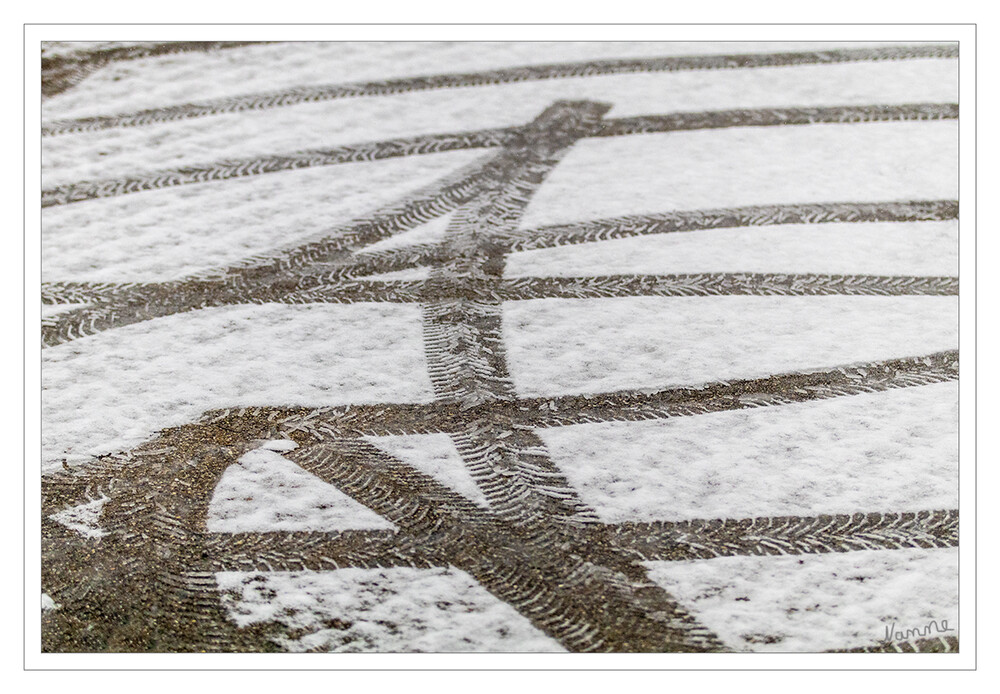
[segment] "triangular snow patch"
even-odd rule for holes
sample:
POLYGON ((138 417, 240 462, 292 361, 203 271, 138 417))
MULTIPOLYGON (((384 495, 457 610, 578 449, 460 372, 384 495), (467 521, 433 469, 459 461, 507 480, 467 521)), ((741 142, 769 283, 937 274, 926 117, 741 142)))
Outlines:
POLYGON ((431 244, 442 241, 445 237, 445 233, 454 215, 453 211, 435 218, 410 230, 396 234, 364 248, 362 252, 373 252, 390 250, 420 244, 431 244))
POLYGON ((207 529, 213 532, 327 531, 367 529, 397 529, 393 524, 340 491, 272 450, 258 449, 246 454, 226 470, 215 490, 209 509, 207 529))
POLYGON ((470 474, 453 442, 446 433, 414 435, 365 437, 375 446, 426 474, 479 505, 487 508, 488 502, 485 496, 470 474))

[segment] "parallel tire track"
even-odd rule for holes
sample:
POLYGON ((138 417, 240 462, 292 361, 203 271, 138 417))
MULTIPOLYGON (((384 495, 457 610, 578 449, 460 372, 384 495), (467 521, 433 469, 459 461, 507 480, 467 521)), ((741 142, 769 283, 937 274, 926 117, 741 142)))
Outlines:
POLYGON ((221 161, 206 165, 170 169, 124 177, 66 184, 42 191, 42 208, 191 184, 206 183, 301 169, 355 162, 365 162, 410 156, 473 149, 486 149, 501 146, 511 139, 514 129, 495 129, 463 133, 432 135, 357 144, 240 160, 221 161))
POLYGON ((288 90, 157 108, 128 113, 55 121, 43 124, 43 136, 145 125, 220 114, 273 108, 350 97, 387 95, 427 90, 492 85, 528 81, 645 72, 665 72, 695 70, 739 69, 868 61, 903 60, 926 58, 947 59, 959 57, 956 44, 926 44, 868 48, 832 49, 823 51, 671 57, 607 60, 527 66, 474 73, 459 73, 362 83, 293 88, 288 90))
MULTIPOLYGON (((42 191, 42 208, 190 184, 202 183, 314 167, 469 149, 502 147, 517 142, 520 128, 510 127, 458 133, 427 135, 260 157, 165 170, 108 179, 69 183, 42 191)), ((775 127, 822 123, 851 124, 888 121, 939 120, 958 118, 958 104, 907 104, 793 108, 753 109, 666 114, 607 120, 583 137, 622 136, 645 133, 740 127, 775 127)))

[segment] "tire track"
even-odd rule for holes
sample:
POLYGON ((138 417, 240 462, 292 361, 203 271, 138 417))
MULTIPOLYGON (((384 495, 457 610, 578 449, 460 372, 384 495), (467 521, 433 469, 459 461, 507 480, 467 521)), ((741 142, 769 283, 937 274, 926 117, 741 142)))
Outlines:
POLYGON ((482 510, 423 475, 407 468, 365 442, 341 441, 295 450, 287 457, 400 526, 404 533, 413 533, 420 547, 442 547, 443 560, 471 574, 482 586, 516 608, 537 627, 573 650, 639 651, 690 650, 723 650, 720 642, 673 603, 662 590, 642 579, 641 569, 632 562, 618 559, 619 566, 601 566, 588 559, 577 535, 570 532, 561 543, 540 536, 482 510))
POLYGON ((505 128, 461 133, 421 136, 377 142, 371 142, 239 160, 227 160, 204 165, 169 169, 116 178, 70 183, 42 191, 42 208, 192 184, 207 183, 280 172, 347 163, 372 161, 469 149, 487 149, 501 146, 511 139, 513 128, 505 128))
POLYGON ((958 350, 951 350, 926 355, 846 365, 826 370, 775 375, 763 378, 720 382, 693 388, 674 388, 652 393, 624 391, 618 393, 541 398, 520 402, 526 409, 519 418, 541 428, 576 424, 620 421, 639 421, 790 404, 953 381, 959 378, 958 350))
POLYGON ((88 299, 93 305, 59 314, 42 325, 42 348, 53 346, 110 329, 179 313, 215 306, 276 301, 288 294, 322 284, 324 274, 294 274, 315 265, 322 265, 328 274, 330 267, 351 266, 355 252, 394 234, 406 231, 448 212, 473 198, 483 185, 484 163, 475 163, 439 180, 401 202, 387 206, 369 216, 334 229, 321 239, 247 258, 229 267, 201 272, 182 280, 159 283, 113 285, 112 290, 99 283, 55 283, 51 288, 52 296, 93 290, 88 299))
MULTIPOLYGON (((464 301, 482 302, 517 301, 547 298, 571 299, 614 298, 649 296, 675 297, 688 296, 805 296, 848 295, 898 296, 913 295, 942 296, 958 295, 958 278, 948 277, 842 275, 795 275, 771 273, 703 273, 687 275, 624 275, 610 276, 530 278, 507 280, 491 284, 470 283, 458 289, 448 288, 445 292, 451 295, 460 293, 464 301)), ((354 280, 329 284, 283 296, 281 300, 290 303, 348 303, 361 301, 404 303, 437 301, 444 292, 431 281, 396 281, 354 280)))
POLYGON ((958 546, 959 512, 955 509, 898 513, 864 513, 812 516, 790 516, 637 523, 624 523, 601 528, 607 541, 642 557, 643 561, 680 561, 735 556, 788 555, 913 548, 949 548, 958 546))
MULTIPOLYGON (((546 535, 481 508, 363 441, 336 439, 357 425, 322 420, 324 415, 365 411, 356 407, 323 409, 240 408, 207 413, 200 423, 172 429, 131 452, 107 461, 43 477, 47 513, 86 501, 94 484, 110 497, 102 511, 102 526, 108 533, 99 544, 50 529, 44 546, 46 591, 65 606, 47 620, 46 650, 71 650, 82 642, 97 650, 144 651, 264 651, 274 647, 265 628, 238 629, 221 610, 213 570, 291 569, 347 566, 419 566, 453 564, 467 571, 491 592, 516 607, 539 627, 574 650, 712 650, 723 646, 682 612, 673 611, 671 599, 636 570, 635 560, 692 558, 744 554, 843 551, 914 546, 955 546, 956 511, 600 525, 551 524, 546 535), (287 457, 399 525, 408 537, 382 531, 275 534, 207 534, 204 527, 212 491, 225 469, 256 441, 288 435, 301 445, 287 457), (124 630, 118 622, 124 613, 131 620, 124 630), (85 629, 88 640, 69 638, 85 629)), ((920 358, 829 370, 850 380, 869 379, 856 390, 867 393, 874 387, 909 387, 954 368, 957 377, 957 353, 920 358)), ((551 425, 552 401, 534 401, 511 408, 508 403, 489 403, 523 415, 510 424, 551 425)), ((775 378, 721 384, 698 392, 702 399, 734 393, 748 394, 758 407, 754 392, 775 386, 775 378)), ((392 426, 392 406, 369 406, 366 415, 383 426, 392 426)), ((418 429, 425 424, 418 414, 431 406, 402 406, 400 414, 418 429)), ((799 398, 823 374, 792 375, 799 398)), ((455 407, 453 427, 480 413, 455 407)), ((837 384, 827 384, 827 396, 848 394, 837 384)), ((690 399, 690 391, 676 390, 672 399, 690 399)))
POLYGON ((696 113, 682 113, 640 116, 608 120, 605 127, 596 136, 610 137, 652 133, 738 127, 762 127, 804 125, 826 123, 846 124, 899 121, 949 120, 958 118, 958 104, 924 103, 922 104, 850 106, 800 108, 742 109, 696 113))
MULTIPOLYGON (((508 417, 512 428, 549 428, 588 423, 639 421, 760 407, 775 406, 934 384, 957 380, 959 375, 958 350, 950 350, 926 355, 849 364, 818 370, 776 374, 761 378, 723 381, 692 387, 669 388, 654 392, 626 391, 518 399, 510 402, 500 401, 464 408, 461 403, 350 405, 293 411, 274 409, 267 411, 276 420, 279 434, 289 436, 310 435, 320 440, 324 436, 374 436, 460 432, 466 419, 489 421, 499 417, 508 417)), ((211 416, 229 417, 233 411, 223 410, 211 416)))
POLYGON ((653 215, 630 216, 549 226, 517 232, 510 242, 511 251, 525 251, 633 237, 637 236, 711 229, 798 224, 943 221, 958 218, 958 202, 954 200, 914 201, 886 201, 870 203, 846 202, 754 206, 670 212, 653 215))
POLYGON ((907 295, 958 295, 958 278, 944 277, 746 273, 701 273, 674 275, 634 275, 578 277, 529 278, 505 281, 498 293, 506 300, 526 300, 544 298, 574 299, 649 296, 716 296, 729 295, 781 296, 862 295, 900 296, 907 295))
MULTIPOLYGON (((375 405, 322 408, 235 408, 208 412, 199 423, 170 429, 146 445, 107 460, 43 477, 44 509, 49 513, 103 496, 100 542, 79 538, 45 517, 43 586, 64 607, 45 619, 45 650, 256 651, 274 649, 272 626, 239 629, 221 606, 215 570, 327 570, 344 566, 456 566, 572 651, 724 651, 724 645, 648 578, 640 560, 949 546, 957 544, 957 510, 602 525, 551 461, 534 429, 599 421, 632 421, 802 402, 957 380, 958 351, 646 393, 628 392, 521 399, 509 374, 501 331, 502 302, 520 296, 702 291, 957 293, 955 278, 732 274, 502 280, 505 257, 519 243, 589 242, 605 234, 660 233, 692 228, 808 221, 881 221, 958 216, 952 201, 900 202, 883 207, 845 203, 712 210, 566 225, 527 232, 516 229, 529 198, 576 140, 602 132, 605 104, 558 101, 531 124, 507 133, 500 153, 323 238, 181 281, 158 284, 57 283, 47 287, 49 299, 73 296, 97 302, 43 327, 43 339, 52 343, 170 313, 233 303, 305 300, 327 293, 331 281, 342 300, 359 301, 366 295, 411 297, 423 303, 426 353, 437 402, 427 405, 375 405), (288 533, 207 533, 208 506, 220 477, 243 453, 272 438, 290 438, 300 445, 286 457, 396 524, 400 532, 288 533), (434 432, 448 433, 490 505, 486 510, 357 437, 363 434, 434 432), (443 243, 389 253, 358 254, 364 246, 453 210, 455 217, 443 243), (414 283, 383 283, 352 279, 361 268, 402 267, 419 259, 432 266, 430 281, 414 283)), ((675 127, 676 122, 630 120, 622 128, 675 127)), ((878 118, 885 114, 827 110, 830 118, 878 118)), ((940 117, 919 106, 906 117, 940 117)), ((720 124, 748 115, 720 115, 720 124)), ((798 109, 796 118, 818 117, 798 109)))

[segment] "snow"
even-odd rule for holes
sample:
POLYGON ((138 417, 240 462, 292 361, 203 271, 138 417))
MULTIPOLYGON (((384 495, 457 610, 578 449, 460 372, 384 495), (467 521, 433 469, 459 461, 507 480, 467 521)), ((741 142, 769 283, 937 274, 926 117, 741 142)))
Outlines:
MULTIPOLYGON (((605 523, 863 512, 897 512, 957 508, 957 383, 942 383, 813 402, 651 421, 575 425, 537 430, 555 465, 581 499, 605 523)), ((258 405, 314 407, 382 403, 433 403, 419 304, 225 306, 169 316, 75 340, 43 350, 43 473, 133 447, 164 428, 195 421, 209 409, 258 405)), ((612 104, 606 118, 716 109, 957 102, 957 60, 924 60, 583 77, 334 100, 43 139, 44 186, 418 135, 522 125, 559 99, 590 99, 612 104)), ((503 304, 503 338, 517 395, 531 397, 687 386, 954 349, 958 345, 956 296, 711 296, 519 301, 503 304)), ((957 198, 957 122, 936 121, 737 128, 585 139, 575 144, 533 197, 520 224, 525 229, 608 217, 747 205, 957 198)), ((336 165, 169 188, 43 209, 43 277, 54 282, 157 282, 190 276, 328 235, 341 226, 494 154, 486 149, 336 165)), ((891 628, 907 630, 946 620, 957 635, 957 549, 903 550, 645 563, 653 579, 735 650, 806 651, 873 645, 891 628)), ((240 625, 271 623, 277 643, 291 651, 547 652, 563 648, 457 566, 218 574, 223 606, 240 625)), ((259 46, 115 62, 42 104, 46 122, 306 86, 608 57, 814 50, 831 44, 346 43, 259 46)), ((506 277, 737 272, 957 276, 958 222, 793 225, 666 234, 515 253, 506 260, 506 277)), ((209 532, 398 531, 396 525, 286 458, 294 441, 259 441, 221 476, 208 511, 209 532)), ((448 434, 365 437, 368 442, 485 509, 491 508, 448 434)), ((367 247, 375 253, 444 241, 453 212, 367 247)), ((50 516, 85 537, 100 540, 103 495, 50 516)), ((427 267, 368 276, 386 281, 426 279, 427 267)), ((83 304, 42 307, 48 319, 83 304)), ((43 592, 42 611, 60 607, 43 592)))
MULTIPOLYGON (((294 44, 250 46, 209 53, 181 54, 114 63, 92 75, 72 89, 48 99, 43 105, 46 119, 82 117, 286 89, 291 85, 306 86, 349 83, 460 71, 469 72, 540 63, 653 56, 784 51, 813 51, 828 47, 861 47, 881 44, 813 42, 783 43, 754 42, 706 43, 669 42, 522 42, 518 43, 500 42, 302 42, 294 44)), ((97 47, 97 42, 59 45, 50 41, 47 48, 97 47)))
POLYGON ((208 164, 217 161, 422 135, 515 126, 528 123, 556 100, 596 100, 614 105, 607 118, 663 113, 750 108, 957 102, 957 60, 929 59, 735 70, 722 70, 594 76, 333 100, 125 128, 67 134, 43 138, 43 187, 89 178, 112 178, 165 168, 208 164))
POLYGON ((957 347, 957 296, 710 296, 706 297, 637 297, 606 299, 542 299, 505 303, 502 311, 511 375, 520 395, 533 396, 605 392, 626 389, 650 389, 770 375, 789 371, 822 369, 848 363, 927 354, 957 347))
POLYGON ((734 650, 770 652, 812 652, 874 645, 886 637, 886 630, 926 629, 932 620, 938 622, 929 635, 935 635, 936 627, 953 629, 949 636, 958 636, 958 549, 906 549, 887 551, 860 551, 847 553, 792 556, 747 556, 672 562, 646 562, 651 577, 734 650))
POLYGON ((100 527, 100 515, 104 505, 110 499, 102 494, 100 498, 73 507, 67 508, 50 516, 51 519, 89 538, 98 538, 103 536, 107 533, 100 527))
POLYGON ((625 274, 667 274, 729 272, 958 276, 958 220, 932 222, 792 224, 763 227, 701 230, 688 233, 669 233, 518 252, 509 256, 505 270, 507 277, 562 276, 591 276, 625 274))
POLYGON ((195 184, 43 208, 43 278, 67 281, 162 281, 233 263, 253 255, 331 234, 336 227, 391 203, 484 156, 482 151, 469 150, 297 170, 201 184, 195 184))
POLYGON ((604 522, 744 518, 763 516, 915 511, 958 508, 958 384, 943 383, 813 402, 648 421, 587 424, 538 430, 553 460, 584 500, 604 522))
POLYGON ((41 319, 51 318, 77 309, 86 307, 89 304, 77 303, 70 304, 43 304, 41 307, 41 319))
POLYGON ((115 452, 140 443, 161 428, 192 422, 207 410, 220 407, 261 405, 316 406, 387 402, 428 402, 434 399, 423 350, 420 306, 360 303, 349 305, 256 305, 213 308, 161 318, 105 332, 46 349, 42 352, 43 457, 45 470, 55 467, 60 459, 115 452))
POLYGON ((521 228, 602 218, 679 210, 791 203, 957 199, 957 121, 917 121, 850 124, 817 124, 779 128, 753 127, 646 134, 581 141, 564 157, 529 204, 521 221, 521 228))
POLYGON ((381 281, 385 282, 404 281, 422 281, 430 278, 430 268, 425 266, 418 266, 401 270, 358 277, 357 279, 367 281, 381 281))
POLYGON ((428 475, 482 507, 488 507, 487 499, 472 477, 449 434, 431 434, 396 436, 376 436, 366 437, 371 443, 384 451, 428 475))
POLYGON ((210 504, 206 527, 209 532, 335 531, 365 529, 396 529, 395 525, 362 505, 333 486, 301 468, 272 450, 258 449, 245 454, 237 463, 228 467, 216 487, 210 504))
POLYGON ((292 632, 274 639, 289 651, 382 652, 550 652, 563 650, 557 643, 538 630, 512 608, 491 595, 463 571, 453 567, 429 569, 398 568, 382 569, 342 569, 329 572, 217 573, 224 604, 232 618, 241 625, 276 621, 292 632))
POLYGON ((365 252, 375 252, 391 250, 422 244, 431 244, 444 240, 447 229, 454 216, 454 212, 449 212, 407 231, 399 233, 370 245, 365 248, 365 252))

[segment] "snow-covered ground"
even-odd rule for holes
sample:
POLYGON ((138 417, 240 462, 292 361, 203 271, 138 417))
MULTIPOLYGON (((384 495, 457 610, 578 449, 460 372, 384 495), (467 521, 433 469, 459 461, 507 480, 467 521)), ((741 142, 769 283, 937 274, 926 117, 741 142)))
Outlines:
MULTIPOLYGON (((590 423, 534 429, 558 472, 602 524, 850 513, 893 513, 957 509, 957 383, 953 381, 785 405, 637 422, 590 423)), ((207 410, 256 406, 318 407, 435 403, 423 316, 419 303, 362 302, 234 305, 181 312, 67 341, 43 350, 42 475, 133 448, 167 428, 194 422, 207 410)), ((43 138, 43 187, 394 138, 524 125, 558 99, 595 100, 612 105, 605 118, 725 109, 958 102, 955 59, 916 58, 772 67, 581 76, 317 101, 43 138)), ((508 301, 498 309, 512 388, 522 398, 657 391, 957 350, 957 296, 646 296, 508 301)), ((931 120, 729 128, 585 138, 574 144, 528 202, 519 230, 632 215, 759 205, 952 200, 957 198, 957 121, 931 120)), ((56 205, 43 209, 43 282, 155 283, 211 274, 247 258, 334 235, 337 229, 495 154, 496 150, 472 149, 268 173, 56 205)), ((904 549, 643 562, 647 576, 733 651, 815 651, 872 646, 891 624, 906 630, 944 619, 957 636, 957 549, 910 546, 904 549)), ((302 42, 185 53, 111 63, 43 104, 45 123, 296 88, 573 61, 656 56, 837 49, 857 44, 316 44, 302 42)), ((567 645, 461 568, 388 566, 325 571, 219 572, 219 600, 239 626, 273 624, 286 650, 558 652, 567 645)), ((503 278, 738 273, 958 277, 958 220, 762 225, 643 236, 510 253, 503 278)), ((205 529, 211 533, 403 531, 400 526, 294 462, 288 441, 271 441, 242 455, 222 476, 213 493, 205 529)), ((489 514, 491 498, 449 433, 416 433, 363 439, 489 514)), ((457 218, 447 212, 366 248, 386 252, 442 242, 457 218)), ((51 516, 90 542, 102 539, 103 494, 51 516)), ((365 278, 386 281, 423 281, 434 273, 421 265, 365 278)), ((44 306, 45 319, 57 320, 88 303, 44 306)), ((69 608, 46 593, 45 615, 69 608)))

